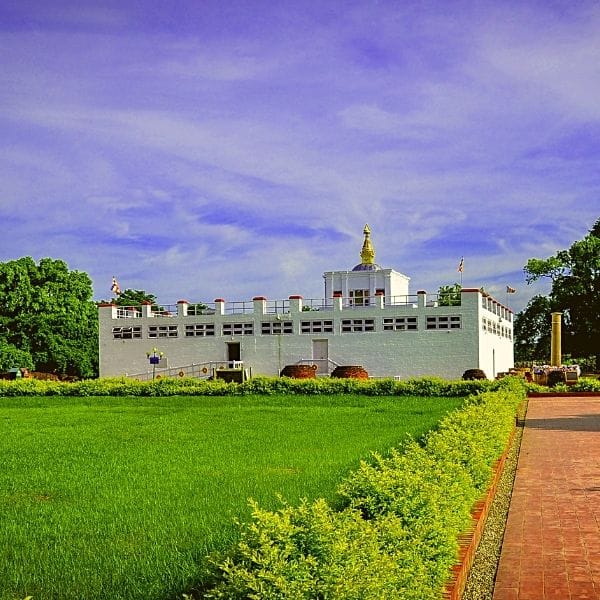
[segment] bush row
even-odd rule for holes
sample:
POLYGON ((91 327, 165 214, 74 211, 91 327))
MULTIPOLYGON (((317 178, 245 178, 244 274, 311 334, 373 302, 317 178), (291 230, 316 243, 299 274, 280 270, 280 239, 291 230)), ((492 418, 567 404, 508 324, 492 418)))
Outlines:
POLYGON ((533 383, 528 383, 528 391, 535 392, 595 392, 600 392, 600 380, 589 377, 579 378, 578 382, 573 385, 569 385, 562 383, 556 385, 550 388, 539 384, 533 383))
POLYGON ((317 394, 322 395, 345 394, 359 394, 375 396, 403 395, 420 396, 466 396, 484 391, 497 389, 499 383, 485 380, 461 381, 450 381, 432 377, 399 381, 391 379, 378 379, 368 380, 327 378, 309 379, 293 379, 285 377, 255 377, 243 383, 227 383, 220 380, 212 381, 189 378, 166 378, 143 382, 126 378, 104 378, 74 382, 45 381, 33 379, 0 380, 0 396, 171 396, 175 395, 200 396, 214 396, 260 394, 264 395, 285 394, 317 394))
MULTIPOLYGON (((126 378, 104 378, 74 382, 47 381, 32 379, 0 380, 0 396, 171 396, 175 395, 206 396, 297 394, 310 395, 358 394, 376 396, 449 396, 460 397, 497 389, 502 386, 502 380, 494 381, 485 380, 451 381, 433 377, 416 378, 399 381, 391 379, 376 379, 368 380, 327 378, 307 379, 295 379, 284 377, 255 377, 241 384, 185 378, 160 379, 143 382, 126 378)), ((552 391, 570 391, 574 392, 591 391, 600 392, 600 380, 582 377, 577 384, 572 386, 560 385, 553 387, 552 391)), ((527 385, 529 391, 548 391, 548 388, 531 383, 527 385)))
POLYGON ((216 564, 216 584, 202 597, 216 599, 280 599, 293 600, 321 598, 352 600, 399 598, 410 600, 440 599, 458 555, 459 537, 470 526, 470 511, 477 499, 483 495, 490 481, 494 464, 504 449, 514 426, 516 409, 525 396, 524 382, 511 378, 502 381, 496 392, 485 392, 467 399, 462 408, 446 416, 420 443, 410 440, 387 456, 375 455, 339 485, 339 500, 334 507, 321 499, 312 502, 304 501, 296 508, 285 504, 279 511, 265 511, 253 503, 252 521, 242 526, 241 540, 231 555, 216 564))

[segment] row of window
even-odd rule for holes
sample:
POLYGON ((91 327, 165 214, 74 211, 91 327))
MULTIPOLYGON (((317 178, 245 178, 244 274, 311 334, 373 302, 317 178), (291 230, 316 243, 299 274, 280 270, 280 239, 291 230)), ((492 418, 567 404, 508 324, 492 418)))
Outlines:
POLYGON ((512 313, 510 310, 494 301, 490 297, 482 296, 482 307, 491 312, 512 323, 512 313))
MULTIPOLYGON (((382 319, 382 331, 414 331, 418 329, 417 317, 392 317, 382 319)), ((427 316, 425 325, 427 330, 461 329, 461 315, 452 316, 427 316)), ((341 319, 341 333, 370 332, 376 331, 376 319, 341 319)), ((300 334, 311 334, 334 333, 334 320, 308 320, 300 322, 300 334)), ((261 335, 294 334, 293 321, 269 321, 261 323, 261 335)), ((250 322, 243 323, 222 323, 222 336, 254 335, 254 323, 250 322)), ((215 336, 215 323, 197 323, 185 326, 185 337, 200 337, 215 336)), ((177 325, 158 325, 148 327, 148 338, 176 338, 179 334, 177 325)), ((130 326, 128 327, 112 327, 113 339, 134 339, 142 337, 142 326, 130 326)), ((484 320, 484 330, 486 327, 486 320, 484 320)))
POLYGON ((512 330, 508 327, 506 327, 494 321, 483 318, 482 323, 482 328, 483 330, 508 339, 512 339, 512 330))

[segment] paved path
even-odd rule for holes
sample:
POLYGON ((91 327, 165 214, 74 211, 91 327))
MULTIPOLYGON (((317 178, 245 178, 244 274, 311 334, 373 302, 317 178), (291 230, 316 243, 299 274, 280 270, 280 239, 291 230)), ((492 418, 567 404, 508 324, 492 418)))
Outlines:
POLYGON ((493 600, 600 600, 600 397, 556 397, 552 398, 530 398, 506 529, 494 592, 493 600))

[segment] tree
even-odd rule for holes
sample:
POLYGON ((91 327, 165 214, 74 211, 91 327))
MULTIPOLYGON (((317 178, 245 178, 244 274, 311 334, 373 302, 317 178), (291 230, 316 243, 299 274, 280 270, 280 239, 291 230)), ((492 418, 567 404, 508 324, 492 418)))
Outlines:
POLYGON ((515 349, 515 361, 520 362, 548 362, 551 332, 550 326, 552 307, 550 299, 545 296, 537 295, 531 299, 525 310, 516 315, 514 325, 515 349))
POLYGON ((438 306, 461 306, 461 293, 462 287, 459 283, 455 283, 452 285, 441 286, 438 291, 438 306))
POLYGON ((152 294, 150 294, 143 290, 126 289, 111 301, 118 306, 138 306, 145 302, 151 302, 154 307, 156 304, 156 297, 152 294))
MULTIPOLYGON (((559 311, 563 313, 563 350, 575 358, 595 357, 596 370, 600 370, 600 217, 587 236, 581 240, 574 242, 568 250, 561 250, 553 256, 546 259, 531 258, 524 267, 528 284, 541 278, 549 278, 552 282, 549 300, 552 311, 559 311)), ((551 327, 548 321, 546 328, 551 327)))
POLYGON ((37 265, 31 257, 24 257, 16 260, 0 263, 0 296, 3 300, 0 310, 0 341, 3 351, 10 361, 18 360, 29 364, 12 366, 32 366, 38 370, 82 377, 91 377, 97 375, 98 361, 98 327, 97 308, 92 299, 92 283, 86 272, 70 271, 64 261, 47 258, 41 259, 37 265))

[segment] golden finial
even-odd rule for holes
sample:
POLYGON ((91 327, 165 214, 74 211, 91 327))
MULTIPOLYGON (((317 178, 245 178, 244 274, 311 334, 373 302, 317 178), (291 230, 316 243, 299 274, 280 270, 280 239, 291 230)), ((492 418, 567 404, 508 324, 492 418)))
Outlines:
POLYGON ((360 255, 361 257, 362 264, 367 265, 374 264, 375 255, 375 251, 372 245, 370 238, 370 234, 371 232, 368 224, 366 224, 363 231, 365 237, 360 255))

